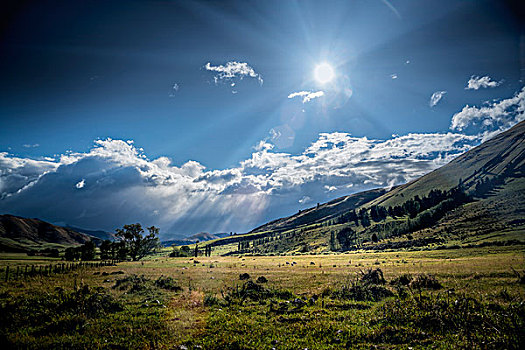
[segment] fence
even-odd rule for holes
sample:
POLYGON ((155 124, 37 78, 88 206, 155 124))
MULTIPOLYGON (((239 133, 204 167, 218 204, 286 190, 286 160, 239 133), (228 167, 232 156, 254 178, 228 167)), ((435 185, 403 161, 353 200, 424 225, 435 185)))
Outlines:
POLYGON ((43 276, 50 276, 53 274, 65 273, 82 268, 95 268, 107 266, 115 266, 117 262, 116 260, 107 260, 109 261, 91 262, 64 263, 41 265, 34 265, 16 266, 16 269, 7 265, 4 270, 0 270, 0 277, 3 271, 4 278, 2 280, 6 282, 23 277, 36 276, 38 275, 43 276))

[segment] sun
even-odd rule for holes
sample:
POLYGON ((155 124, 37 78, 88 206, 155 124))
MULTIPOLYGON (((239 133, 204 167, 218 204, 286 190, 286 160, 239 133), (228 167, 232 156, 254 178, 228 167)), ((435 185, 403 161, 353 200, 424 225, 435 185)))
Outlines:
POLYGON ((319 84, 324 84, 328 83, 333 80, 335 76, 335 72, 331 65, 328 63, 324 62, 319 64, 315 67, 314 74, 314 76, 317 82, 321 83, 319 84))

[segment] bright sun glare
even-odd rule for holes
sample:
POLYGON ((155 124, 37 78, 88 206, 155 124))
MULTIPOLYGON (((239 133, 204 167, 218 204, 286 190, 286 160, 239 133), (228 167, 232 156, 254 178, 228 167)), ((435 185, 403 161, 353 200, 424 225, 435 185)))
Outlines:
POLYGON ((334 70, 331 65, 325 62, 318 64, 315 68, 314 74, 315 78, 319 83, 324 84, 329 82, 332 81, 335 76, 335 74, 334 70))

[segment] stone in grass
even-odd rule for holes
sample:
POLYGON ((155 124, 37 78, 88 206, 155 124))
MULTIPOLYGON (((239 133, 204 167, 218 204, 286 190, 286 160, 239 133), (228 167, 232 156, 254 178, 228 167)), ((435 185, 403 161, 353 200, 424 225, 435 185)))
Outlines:
POLYGON ((243 273, 239 275, 239 279, 241 280, 245 280, 250 279, 251 276, 247 273, 243 273))

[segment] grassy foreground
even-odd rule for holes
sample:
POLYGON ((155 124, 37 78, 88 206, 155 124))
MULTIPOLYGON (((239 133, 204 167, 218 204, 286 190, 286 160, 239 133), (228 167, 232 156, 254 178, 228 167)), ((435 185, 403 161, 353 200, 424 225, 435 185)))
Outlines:
MULTIPOLYGON (((48 276, 22 277, 14 281, 0 281, 0 345, 4 348, 22 348, 201 349, 264 349, 417 348, 465 348, 520 349, 525 343, 525 287, 523 275, 525 258, 523 245, 449 250, 353 253, 328 255, 200 257, 196 258, 170 258, 160 255, 141 262, 128 262, 108 267, 79 269, 68 273, 48 276)), ((40 263, 49 264, 51 260, 26 260, 21 254, 0 258, 0 267, 40 263)))

